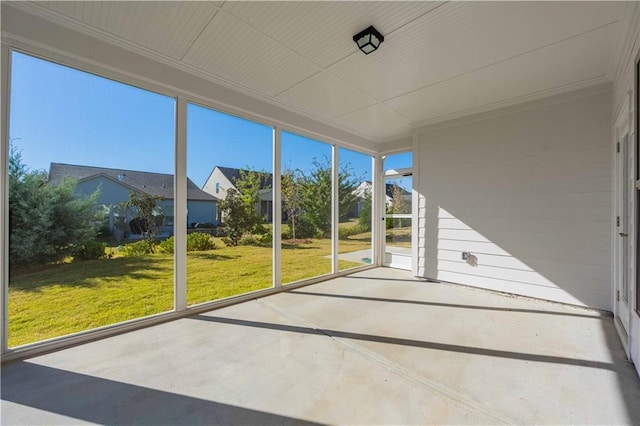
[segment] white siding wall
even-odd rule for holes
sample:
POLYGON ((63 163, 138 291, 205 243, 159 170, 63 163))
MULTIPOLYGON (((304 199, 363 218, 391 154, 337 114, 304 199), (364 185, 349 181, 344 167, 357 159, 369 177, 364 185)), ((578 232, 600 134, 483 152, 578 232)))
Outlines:
POLYGON ((611 223, 612 175, 610 86, 606 86, 573 96, 563 96, 491 114, 459 121, 454 125, 432 127, 419 130, 414 147, 420 169, 416 188, 420 195, 418 269, 419 275, 446 281, 611 310, 611 223), (469 262, 461 259, 462 251, 472 252, 469 262))
POLYGON ((203 191, 208 193, 216 197, 221 200, 224 200, 226 197, 226 191, 231 188, 235 188, 233 185, 220 170, 216 167, 212 172, 202 188, 203 191), (216 184, 219 184, 218 190, 216 190, 216 184))

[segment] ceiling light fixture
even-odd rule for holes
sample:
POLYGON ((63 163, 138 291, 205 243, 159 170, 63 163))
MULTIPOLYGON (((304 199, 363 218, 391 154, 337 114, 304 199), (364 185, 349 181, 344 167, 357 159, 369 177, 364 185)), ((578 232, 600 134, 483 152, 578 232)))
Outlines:
POLYGON ((369 27, 357 34, 353 36, 353 41, 357 44, 359 49, 365 54, 367 55, 378 49, 379 45, 384 41, 384 36, 377 30, 373 26, 369 26, 369 27))

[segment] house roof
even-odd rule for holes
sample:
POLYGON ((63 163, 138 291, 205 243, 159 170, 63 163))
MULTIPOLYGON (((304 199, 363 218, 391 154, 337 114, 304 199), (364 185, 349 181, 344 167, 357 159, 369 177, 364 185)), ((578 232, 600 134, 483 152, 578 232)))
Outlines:
MULTIPOLYGON (((367 195, 371 193, 372 183, 368 181, 364 181, 352 192, 356 197, 363 198, 367 195)), ((393 198, 393 183, 386 183, 385 188, 386 195, 389 199, 393 198)), ((398 186, 400 193, 406 196, 410 194, 410 192, 400 186, 398 186)))
MULTIPOLYGON (((235 187, 236 183, 236 180, 240 179, 242 172, 247 173, 251 170, 233 168, 217 166, 216 167, 235 187)), ((259 189, 268 189, 272 188, 273 180, 273 176, 271 173, 261 172, 255 172, 262 176, 261 185, 259 189)))
MULTIPOLYGON (((113 180, 131 189, 151 195, 161 196, 166 199, 174 199, 173 189, 174 181, 174 176, 170 174, 157 173, 131 170, 107 168, 57 163, 51 163, 49 173, 49 183, 56 185, 60 183, 65 177, 70 177, 82 181, 90 179, 98 176, 103 176, 113 180)), ((218 201, 216 197, 203 191, 191 180, 187 179, 187 200, 214 201, 218 201)))

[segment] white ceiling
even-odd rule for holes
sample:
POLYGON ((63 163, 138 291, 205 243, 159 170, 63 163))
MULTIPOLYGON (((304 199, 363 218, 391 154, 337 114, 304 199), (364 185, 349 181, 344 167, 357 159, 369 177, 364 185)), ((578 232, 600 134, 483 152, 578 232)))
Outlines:
POLYGON ((81 28, 109 39, 115 37, 160 59, 177 62, 206 74, 214 81, 229 84, 279 105, 379 142, 407 135, 414 127, 609 81, 612 58, 619 35, 625 4, 618 2, 191 2, 89 2, 38 2, 30 5, 54 21, 77 22, 81 28), (358 51, 351 36, 372 23, 386 38, 378 51, 366 56, 358 51))

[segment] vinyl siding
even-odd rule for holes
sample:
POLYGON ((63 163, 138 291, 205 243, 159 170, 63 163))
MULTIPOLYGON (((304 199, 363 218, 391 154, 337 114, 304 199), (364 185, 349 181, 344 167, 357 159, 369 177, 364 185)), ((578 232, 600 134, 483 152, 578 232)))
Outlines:
POLYGON ((211 223, 215 222, 216 218, 216 203, 212 201, 188 201, 187 204, 188 213, 187 222, 188 224, 201 222, 202 223, 206 222, 211 223))
POLYGON ((220 170, 216 166, 202 188, 203 191, 218 198, 218 199, 223 200, 226 198, 226 191, 231 188, 235 188, 232 183, 228 180, 220 170), (219 184, 218 188, 216 188, 216 184, 219 184))
POLYGON ((612 167, 610 110, 611 94, 606 89, 586 97, 503 112, 481 120, 470 119, 448 127, 444 126, 420 129, 414 148, 420 169, 415 185, 419 194, 418 275, 451 282, 611 310, 611 233, 612 167), (470 261, 462 260, 462 251, 469 251, 473 256, 470 261))
POLYGON ((130 189, 117 183, 112 180, 102 176, 97 176, 97 177, 79 182, 76 187, 76 194, 81 197, 85 197, 90 195, 97 190, 99 190, 97 204, 114 205, 129 201, 130 189))

